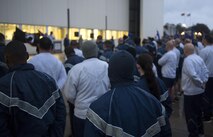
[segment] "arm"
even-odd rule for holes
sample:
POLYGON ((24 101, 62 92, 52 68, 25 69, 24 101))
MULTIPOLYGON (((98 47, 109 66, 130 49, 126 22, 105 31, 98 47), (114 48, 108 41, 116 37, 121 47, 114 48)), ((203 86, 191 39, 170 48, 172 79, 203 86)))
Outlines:
POLYGON ((206 83, 208 80, 209 76, 209 72, 205 63, 203 61, 201 68, 202 66, 202 78, 201 78, 204 83, 206 83))
POLYGON ((70 70, 68 74, 68 76, 63 89, 63 92, 66 98, 70 103, 74 104, 75 99, 77 94, 77 88, 76 90, 77 84, 77 80, 79 75, 77 70, 77 72, 76 73, 75 68, 74 68, 70 70))
POLYGON ((189 78, 190 77, 194 83, 196 85, 200 87, 202 86, 203 82, 200 77, 197 73, 195 69, 196 69, 192 63, 191 61, 187 60, 186 61, 184 65, 184 69, 186 70, 184 70, 186 74, 186 76, 187 74, 189 78))
POLYGON ((63 65, 63 64, 60 63, 61 66, 60 69, 59 77, 58 78, 57 83, 60 89, 61 91, 63 87, 67 78, 66 70, 65 69, 63 65))
POLYGON ((201 50, 199 56, 200 54, 200 56, 203 60, 205 63, 207 59, 205 48, 201 50))
POLYGON ((167 62, 168 58, 168 54, 167 53, 165 54, 159 59, 158 63, 161 67, 162 66, 167 62))

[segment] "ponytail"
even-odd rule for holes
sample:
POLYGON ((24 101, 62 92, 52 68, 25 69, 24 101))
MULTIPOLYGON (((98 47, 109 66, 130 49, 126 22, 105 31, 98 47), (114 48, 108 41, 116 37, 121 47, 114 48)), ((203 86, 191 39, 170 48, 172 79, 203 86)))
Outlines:
POLYGON ((145 78, 147 82, 148 86, 149 89, 151 94, 157 98, 159 101, 160 99, 160 92, 159 87, 157 83, 155 75, 152 69, 153 65, 152 63, 153 61, 152 57, 148 54, 142 54, 138 57, 137 62, 140 66, 143 69, 145 78))

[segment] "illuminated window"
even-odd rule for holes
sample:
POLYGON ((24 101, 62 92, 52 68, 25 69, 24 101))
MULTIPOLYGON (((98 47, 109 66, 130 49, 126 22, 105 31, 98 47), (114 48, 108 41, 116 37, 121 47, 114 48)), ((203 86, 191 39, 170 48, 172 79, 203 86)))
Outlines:
POLYGON ((4 24, 4 30, 5 34, 4 32, 5 38, 7 40, 12 40, 13 34, 15 32, 16 26, 15 24, 4 24))
POLYGON ((69 31, 69 39, 74 40, 78 40, 79 38, 79 36, 75 36, 75 33, 79 32, 79 29, 77 28, 70 28, 69 31))
POLYGON ((82 38, 85 40, 87 36, 86 31, 86 29, 80 29, 80 35, 82 35, 82 38))
POLYGON ((91 36, 90 38, 92 31, 93 30, 87 29, 87 30, 87 40, 92 40, 91 36))
POLYGON ((118 31, 117 36, 117 38, 123 38, 124 35, 128 36, 128 31, 118 31))
POLYGON ((31 25, 22 25, 22 29, 24 32, 31 33, 35 33, 35 27, 31 25))
POLYGON ((97 39, 97 36, 100 35, 100 31, 98 29, 94 29, 93 31, 94 35, 94 39, 97 39))
POLYGON ((110 30, 106 30, 106 39, 108 40, 112 38, 112 32, 110 30))
MULTIPOLYGON (((99 35, 101 35, 103 39, 106 39, 105 35, 106 36, 105 30, 100 30, 99 33, 99 35)), ((97 38, 97 37, 96 36, 96 38, 97 38)))
POLYGON ((0 24, 0 33, 5 34, 5 24, 0 24))
POLYGON ((39 31, 44 34, 48 32, 46 32, 46 27, 44 26, 35 26, 35 33, 37 33, 39 31))
POLYGON ((117 31, 111 31, 111 33, 112 37, 111 38, 113 37, 113 39, 117 39, 117 31))
POLYGON ((56 40, 62 40, 63 39, 62 34, 62 28, 49 26, 48 29, 48 36, 52 30, 53 34, 54 35, 56 40))

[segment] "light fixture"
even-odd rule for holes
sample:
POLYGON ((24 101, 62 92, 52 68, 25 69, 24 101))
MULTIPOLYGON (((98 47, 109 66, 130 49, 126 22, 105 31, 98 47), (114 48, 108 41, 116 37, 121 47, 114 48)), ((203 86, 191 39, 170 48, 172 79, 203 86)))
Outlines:
POLYGON ((185 33, 184 31, 182 32, 181 33, 182 36, 186 34, 185 33))

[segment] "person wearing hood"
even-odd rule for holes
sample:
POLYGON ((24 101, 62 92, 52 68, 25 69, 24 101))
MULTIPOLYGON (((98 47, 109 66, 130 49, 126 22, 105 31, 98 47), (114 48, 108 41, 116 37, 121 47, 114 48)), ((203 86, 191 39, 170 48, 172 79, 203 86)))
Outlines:
POLYGON ((108 74, 110 80, 111 86, 111 90, 106 93, 98 99, 91 104, 89 108, 87 113, 84 134, 85 137, 103 137, 108 136, 121 137, 123 136, 128 137, 151 136, 161 136, 165 137, 165 129, 166 125, 165 118, 163 114, 165 110, 162 107, 159 101, 152 95, 136 86, 134 82, 133 76, 133 72, 135 63, 133 56, 126 51, 119 51, 113 55, 110 59, 109 63, 108 74))

